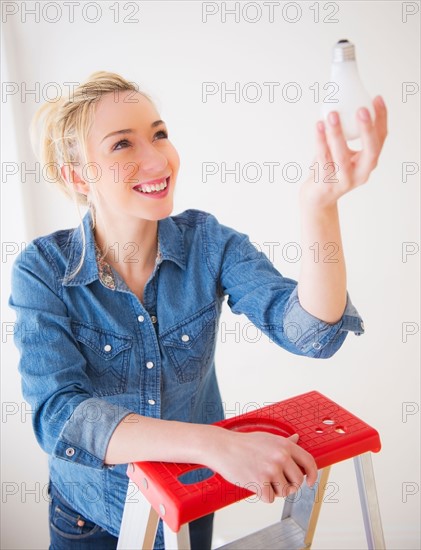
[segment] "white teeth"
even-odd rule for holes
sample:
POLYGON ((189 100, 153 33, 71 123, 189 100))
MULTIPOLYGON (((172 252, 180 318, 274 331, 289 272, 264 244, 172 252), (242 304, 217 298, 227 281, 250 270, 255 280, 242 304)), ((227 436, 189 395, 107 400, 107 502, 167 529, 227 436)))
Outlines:
POLYGON ((146 193, 157 192, 162 190, 166 188, 167 186, 167 182, 165 179, 163 182, 156 184, 142 184, 140 188, 136 189, 138 190, 146 193))

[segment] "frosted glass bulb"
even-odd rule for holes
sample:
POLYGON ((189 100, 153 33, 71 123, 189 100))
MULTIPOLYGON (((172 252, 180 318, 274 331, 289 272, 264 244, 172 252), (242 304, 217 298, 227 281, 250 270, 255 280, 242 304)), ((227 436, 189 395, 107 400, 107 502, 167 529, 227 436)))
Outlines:
POLYGON ((355 57, 355 48, 353 44, 347 40, 339 40, 334 47, 330 81, 336 83, 338 87, 336 93, 332 94, 330 101, 339 100, 336 102, 324 102, 322 106, 321 113, 322 118, 326 121, 328 113, 332 111, 338 111, 345 139, 350 140, 360 137, 360 132, 357 119, 357 110, 361 107, 366 107, 370 113, 373 120, 374 118, 374 111, 370 97, 363 84, 360 78, 355 57))

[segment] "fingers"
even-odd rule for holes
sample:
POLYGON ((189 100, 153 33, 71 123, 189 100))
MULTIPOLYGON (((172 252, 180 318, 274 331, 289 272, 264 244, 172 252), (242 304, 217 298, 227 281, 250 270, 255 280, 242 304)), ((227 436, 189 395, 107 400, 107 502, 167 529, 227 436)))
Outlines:
POLYGON ((294 434, 288 437, 289 440, 295 443, 297 442, 299 438, 299 434, 297 433, 294 434))
POLYGON ((262 502, 272 503, 276 497, 281 497, 285 498, 290 495, 298 491, 303 483, 304 477, 299 467, 292 462, 284 468, 283 473, 278 475, 276 480, 265 482, 263 484, 261 498, 262 502))
MULTIPOLYGON (((326 131, 327 142, 330 149, 333 162, 336 163, 336 170, 339 170, 341 175, 343 176, 349 172, 351 160, 350 151, 348 147, 343 133, 339 115, 336 111, 331 111, 328 116, 328 123, 326 131)), ((347 177, 339 180, 347 184, 347 177)))
MULTIPOLYGON (((294 449, 292 456, 297 464, 301 465, 307 477, 307 481, 308 485, 312 486, 317 480, 318 475, 318 471, 317 466, 313 457, 306 451, 297 445, 294 449)), ((288 437, 289 440, 297 443, 300 434, 296 433, 288 437)), ((301 471, 299 479, 294 479, 295 482, 299 481, 300 485, 301 485, 303 478, 301 471)), ((291 477, 288 478, 292 481, 291 477)))
POLYGON ((311 487, 317 481, 318 473, 318 469, 314 459, 312 455, 297 445, 292 453, 292 457, 297 465, 301 466, 307 477, 307 484, 311 487))
POLYGON ((376 96, 373 101, 374 108, 375 112, 375 119, 374 124, 378 137, 380 148, 382 148, 384 142, 387 136, 388 131, 387 120, 387 109, 385 104, 381 96, 376 96))
POLYGON ((358 109, 357 118, 361 133, 362 149, 356 157, 357 161, 355 168, 356 178, 357 184, 366 182, 371 172, 376 166, 382 147, 387 135, 387 109, 381 96, 377 96, 373 101, 375 113, 374 122, 368 110, 364 108, 358 109))
POLYGON ((325 123, 320 120, 316 126, 316 159, 322 163, 322 168, 327 163, 332 161, 331 155, 326 136, 326 132, 325 123))
MULTIPOLYGON (((273 502, 275 497, 281 497, 285 498, 299 490, 303 483, 304 479, 304 475, 298 465, 293 461, 291 461, 283 467, 283 472, 276 481, 267 482, 264 484, 264 488, 262 492, 262 500, 266 502, 273 502)), ((311 482, 307 476, 307 483, 311 488, 317 480, 317 468, 315 475, 311 475, 311 482)))
POLYGON ((375 126, 371 118, 370 112, 365 108, 363 107, 358 110, 357 114, 358 122, 360 126, 362 147, 361 153, 358 159, 358 166, 356 167, 358 174, 358 183, 363 183, 367 180, 370 173, 377 165, 377 163, 381 148, 377 131, 375 126))
POLYGON ((326 127, 324 121, 319 120, 316 125, 316 161, 318 164, 318 171, 322 174, 320 178, 322 182, 336 182, 334 174, 336 173, 337 169, 333 160, 326 135, 326 127))
POLYGON ((286 465, 284 469, 284 474, 286 481, 286 483, 282 485, 281 490, 279 496, 285 497, 293 493, 297 492, 303 483, 304 479, 304 475, 302 471, 297 464, 293 461, 292 461, 286 465))
POLYGON ((311 487, 316 483, 318 475, 318 470, 314 459, 311 454, 306 451, 296 444, 299 437, 298 433, 286 438, 293 443, 290 453, 290 457, 285 462, 277 473, 276 478, 265 483, 262 492, 262 501, 272 503, 275 497, 286 497, 298 491, 302 484, 304 479, 305 474, 307 477, 307 484, 311 487))
POLYGON ((377 96, 373 101, 375 113, 375 120, 373 121, 367 108, 361 107, 356 114, 359 127, 362 146, 362 150, 356 154, 348 148, 345 138, 343 134, 338 113, 334 111, 330 112, 328 116, 328 123, 326 131, 327 142, 333 160, 340 172, 339 185, 343 185, 345 192, 352 185, 359 185, 366 182, 371 172, 377 165, 378 160, 382 147, 387 135, 387 110, 381 96, 377 96))
POLYGON ((238 432, 231 433, 233 445, 227 445, 225 457, 221 462, 220 469, 217 465, 212 467, 226 479, 232 483, 246 484, 250 490, 258 494, 262 502, 272 503, 276 497, 285 497, 299 490, 306 474, 308 484, 313 485, 317 480, 317 467, 312 456, 297 444, 299 437, 298 433, 288 437, 257 431, 244 433, 238 432))
POLYGON ((273 503, 276 497, 284 497, 288 495, 284 492, 290 487, 288 482, 283 476, 283 480, 268 482, 264 482, 260 499, 266 503, 273 503))

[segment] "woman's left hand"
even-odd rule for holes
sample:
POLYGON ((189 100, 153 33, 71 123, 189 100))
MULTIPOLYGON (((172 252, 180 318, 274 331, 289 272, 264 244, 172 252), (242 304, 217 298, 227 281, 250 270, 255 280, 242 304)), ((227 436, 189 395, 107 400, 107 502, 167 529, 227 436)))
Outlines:
POLYGON ((318 121, 316 128, 316 157, 311 169, 311 174, 300 187, 300 201, 313 208, 322 209, 334 206, 340 197, 359 186, 366 183, 372 170, 377 166, 378 159, 387 135, 387 110, 381 97, 377 96, 373 101, 376 120, 372 121, 369 111, 365 108, 360 108, 357 113, 358 122, 361 133, 362 150, 358 151, 351 150, 347 144, 342 131, 339 115, 334 111, 328 114, 328 123, 325 127, 324 121, 318 121))

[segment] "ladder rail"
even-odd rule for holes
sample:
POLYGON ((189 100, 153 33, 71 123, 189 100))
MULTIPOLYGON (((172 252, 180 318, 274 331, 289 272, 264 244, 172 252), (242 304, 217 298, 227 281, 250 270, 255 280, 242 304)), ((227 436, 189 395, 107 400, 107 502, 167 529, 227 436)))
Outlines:
POLYGON ((372 465, 371 453, 368 452, 354 457, 354 462, 361 505, 367 541, 369 550, 385 550, 385 543, 376 488, 373 466, 372 465))
POLYGON ((181 526, 180 530, 176 533, 170 529, 170 527, 163 521, 164 531, 164 536, 165 546, 166 550, 190 550, 190 540, 189 525, 188 523, 181 526))
POLYGON ((302 485, 298 492, 293 495, 286 497, 281 518, 281 522, 290 517, 303 531, 304 538, 303 542, 306 548, 310 548, 312 543, 325 491, 330 470, 330 467, 326 467, 318 471, 318 477, 316 482, 312 488, 309 488, 305 481, 302 485))
POLYGON ((134 482, 131 479, 128 486, 119 537, 118 539, 117 550, 153 550, 159 519, 157 512, 153 508, 134 482))

